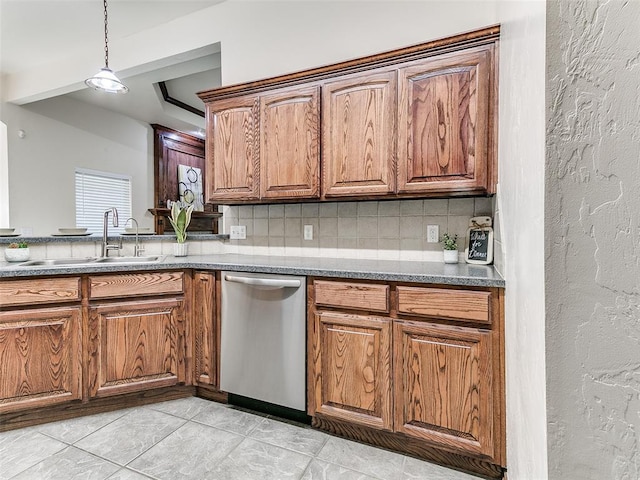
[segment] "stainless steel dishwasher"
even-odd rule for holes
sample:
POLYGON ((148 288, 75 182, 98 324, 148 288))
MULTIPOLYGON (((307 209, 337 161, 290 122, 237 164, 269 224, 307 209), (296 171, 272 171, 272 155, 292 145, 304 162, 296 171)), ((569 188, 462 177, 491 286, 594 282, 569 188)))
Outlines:
POLYGON ((221 277, 221 340, 220 387, 224 392, 300 411, 305 411, 306 388, 305 371, 305 339, 306 277, 283 275, 260 274, 223 271, 221 277))

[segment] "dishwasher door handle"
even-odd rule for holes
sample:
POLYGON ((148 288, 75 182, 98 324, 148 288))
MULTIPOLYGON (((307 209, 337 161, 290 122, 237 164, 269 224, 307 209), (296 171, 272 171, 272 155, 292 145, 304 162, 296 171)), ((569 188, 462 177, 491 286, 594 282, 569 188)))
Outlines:
POLYGON ((253 277, 245 277, 226 274, 224 278, 226 281, 244 284, 252 286, 278 288, 297 288, 301 286, 300 280, 288 279, 276 279, 253 277))

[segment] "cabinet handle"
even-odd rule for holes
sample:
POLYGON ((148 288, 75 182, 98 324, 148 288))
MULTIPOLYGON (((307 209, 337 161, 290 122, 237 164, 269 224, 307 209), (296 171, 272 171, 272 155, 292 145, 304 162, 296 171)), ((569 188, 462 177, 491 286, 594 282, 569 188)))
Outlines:
POLYGON ((230 275, 225 275, 225 280, 229 282, 241 283, 252 286, 279 288, 297 288, 301 286, 300 280, 278 279, 247 277, 234 276, 230 275))

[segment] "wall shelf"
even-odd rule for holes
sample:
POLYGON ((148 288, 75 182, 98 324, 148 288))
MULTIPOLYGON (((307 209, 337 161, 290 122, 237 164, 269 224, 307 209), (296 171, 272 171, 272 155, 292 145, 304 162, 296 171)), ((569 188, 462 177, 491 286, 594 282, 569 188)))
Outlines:
MULTIPOLYGON (((194 211, 192 214, 192 221, 187 230, 188 232, 197 231, 205 231, 213 233, 218 233, 217 223, 219 218, 220 218, 224 215, 220 212, 198 212, 194 211)), ((156 218, 156 232, 159 236, 165 233, 165 228, 169 234, 172 230, 171 225, 167 219, 170 215, 170 210, 167 208, 151 208, 147 210, 156 218)))

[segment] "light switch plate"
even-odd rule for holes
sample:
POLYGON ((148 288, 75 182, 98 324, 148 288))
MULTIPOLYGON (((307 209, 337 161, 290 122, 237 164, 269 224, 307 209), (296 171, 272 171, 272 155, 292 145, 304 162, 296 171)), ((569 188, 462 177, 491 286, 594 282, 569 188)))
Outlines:
POLYGON ((438 243, 439 241, 439 225, 427 225, 427 243, 438 243))
POLYGON ((230 239, 246 239, 246 226, 242 225, 237 225, 239 226, 231 226, 230 229, 230 239))

